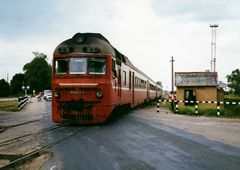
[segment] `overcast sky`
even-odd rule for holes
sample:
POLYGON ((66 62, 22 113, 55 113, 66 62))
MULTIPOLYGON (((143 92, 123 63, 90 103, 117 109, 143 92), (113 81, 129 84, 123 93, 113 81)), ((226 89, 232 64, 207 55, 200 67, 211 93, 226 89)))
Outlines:
POLYGON ((116 48, 130 59, 134 65, 151 77, 154 80, 163 82, 164 89, 170 89, 171 75, 171 55, 175 60, 175 71, 180 72, 204 71, 210 68, 211 46, 211 33, 210 24, 218 24, 217 33, 217 61, 216 66, 218 74, 219 80, 226 82, 226 75, 231 73, 231 71, 240 67, 240 0, 79 0, 43 0, 39 1, 25 0, 9 0, 7 1, 1 1, 0 8, 0 79, 7 79, 7 73, 11 79, 14 74, 22 72, 23 65, 33 59, 32 51, 37 51, 45 53, 48 57, 49 64, 51 63, 52 55, 55 48, 58 44, 66 39, 71 38, 76 32, 98 32, 105 36, 111 43, 116 48))

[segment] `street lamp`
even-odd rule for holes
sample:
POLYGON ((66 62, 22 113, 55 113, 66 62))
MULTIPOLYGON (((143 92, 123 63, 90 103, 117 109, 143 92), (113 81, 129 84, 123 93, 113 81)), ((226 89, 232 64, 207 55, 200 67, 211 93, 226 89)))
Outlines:
POLYGON ((27 90, 31 89, 30 88, 30 86, 24 86, 23 84, 22 89, 23 90, 25 91, 25 97, 27 94, 27 90))

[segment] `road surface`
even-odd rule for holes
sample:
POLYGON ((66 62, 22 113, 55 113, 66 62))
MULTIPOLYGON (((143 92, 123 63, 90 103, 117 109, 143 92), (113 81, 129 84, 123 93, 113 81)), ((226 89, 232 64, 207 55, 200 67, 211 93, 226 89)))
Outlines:
MULTIPOLYGON (((138 114, 141 110, 134 110, 129 113, 124 115, 105 125, 83 126, 67 126, 45 133, 39 135, 35 135, 27 140, 27 144, 23 145, 24 142, 19 143, 15 142, 11 144, 15 146, 4 146, 0 147, 0 156, 4 157, 11 152, 15 156, 21 153, 27 152, 58 140, 66 137, 66 139, 41 153, 39 157, 23 165, 22 169, 49 169, 53 170, 62 169, 84 169, 89 170, 102 169, 106 170, 119 169, 174 169, 178 170, 185 169, 239 169, 240 165, 240 148, 212 140, 199 134, 195 134, 185 130, 174 127, 160 121, 154 121, 138 114), (24 146, 25 150, 20 147, 24 146)), ((25 113, 21 113, 18 118, 15 113, 10 114, 1 112, 1 121, 0 125, 4 126, 21 123, 25 120, 31 122, 19 126, 8 128, 0 134, 0 140, 3 141, 14 136, 20 136, 27 132, 35 131, 57 125, 51 122, 51 102, 34 102, 27 107, 32 107, 32 111, 26 108, 25 113)), ((145 109, 143 113, 153 112, 152 109, 145 109)), ((156 114, 155 112, 150 114, 156 114)))
MULTIPOLYGON (((159 123, 139 117, 133 113, 124 116, 118 119, 114 122, 108 125, 88 127, 85 131, 81 132, 75 136, 49 150, 49 152, 53 153, 53 157, 43 166, 43 169, 48 169, 54 167, 61 169, 135 169, 207 169, 239 169, 240 165, 240 149, 214 141, 209 140, 202 136, 193 134, 159 123)), ((62 133, 69 133, 82 127, 67 127, 62 133)), ((57 138, 59 134, 51 134, 51 138, 57 138)))

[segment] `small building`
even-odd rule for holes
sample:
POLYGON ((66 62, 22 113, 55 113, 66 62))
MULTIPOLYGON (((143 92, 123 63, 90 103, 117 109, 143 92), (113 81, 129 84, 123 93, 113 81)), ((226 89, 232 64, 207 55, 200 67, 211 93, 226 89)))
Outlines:
MULTIPOLYGON (((196 100, 197 101, 223 101, 224 97, 223 90, 221 90, 218 86, 218 79, 217 72, 176 72, 175 75, 175 84, 177 89, 176 92, 176 96, 177 100, 188 101, 195 101, 193 102, 184 103, 180 104, 179 102, 179 105, 194 105, 196 100)), ((216 107, 216 104, 213 104, 199 103, 200 106, 212 107, 216 107)))

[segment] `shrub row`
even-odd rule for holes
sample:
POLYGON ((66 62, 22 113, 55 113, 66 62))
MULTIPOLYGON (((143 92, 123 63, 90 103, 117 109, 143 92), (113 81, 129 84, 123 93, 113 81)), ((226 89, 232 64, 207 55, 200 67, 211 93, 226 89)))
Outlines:
MULTIPOLYGON (((215 108, 199 108, 197 114, 195 112, 195 107, 193 106, 181 106, 180 105, 178 114, 192 115, 198 115, 213 116, 217 116, 217 109, 215 108)), ((229 117, 240 117, 240 105, 229 105, 225 107, 223 108, 225 109, 220 109, 220 116, 229 117)))

